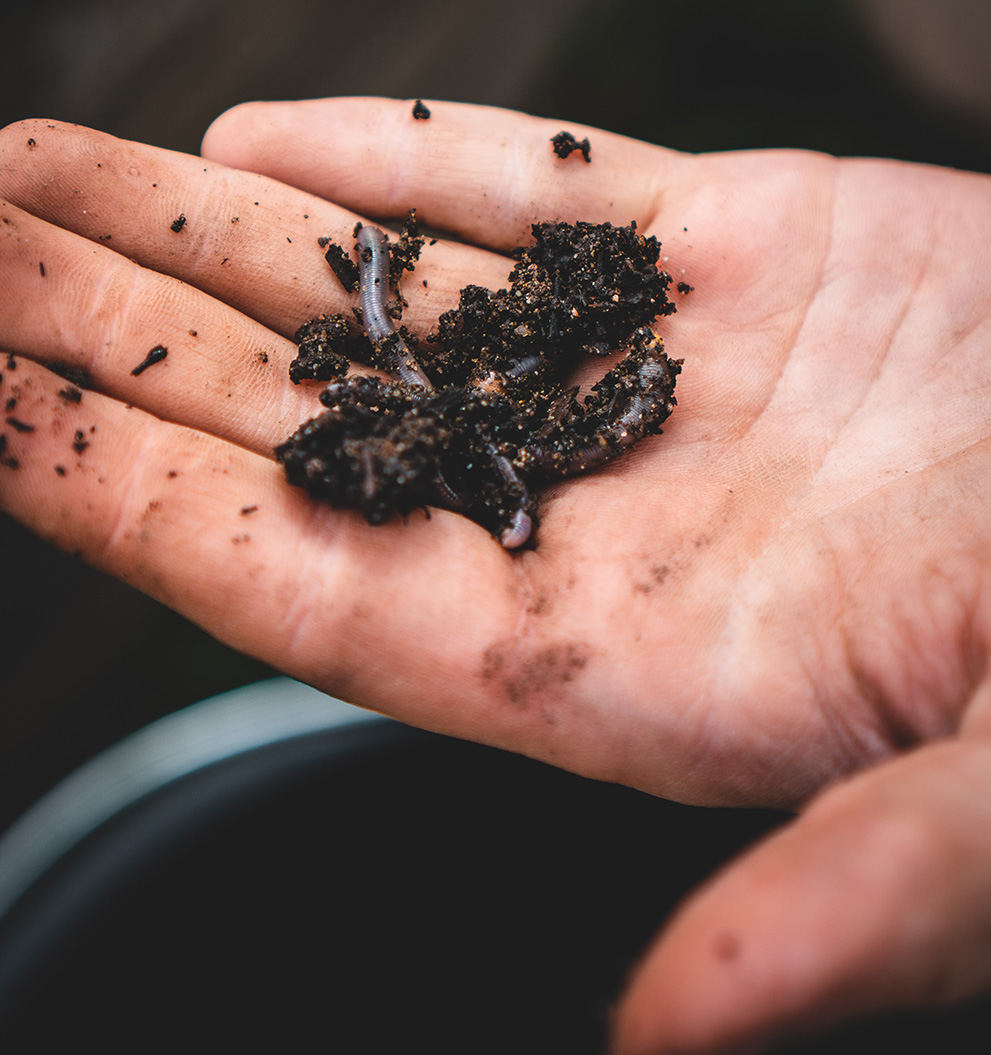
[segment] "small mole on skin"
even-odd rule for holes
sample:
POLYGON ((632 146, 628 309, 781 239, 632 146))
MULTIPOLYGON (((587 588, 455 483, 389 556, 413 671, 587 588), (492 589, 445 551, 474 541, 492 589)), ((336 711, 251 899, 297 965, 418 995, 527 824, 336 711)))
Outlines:
POLYGON ((739 958, 742 948, 742 944, 739 935, 731 931, 721 931, 715 936, 712 946, 715 958, 729 963, 739 958))

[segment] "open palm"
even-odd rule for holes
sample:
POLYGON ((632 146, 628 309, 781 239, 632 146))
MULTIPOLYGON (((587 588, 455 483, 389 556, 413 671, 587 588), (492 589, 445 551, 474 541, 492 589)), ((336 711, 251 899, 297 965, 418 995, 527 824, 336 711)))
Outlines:
POLYGON ((768 877, 863 843, 872 864, 858 880, 872 905, 892 902, 891 887, 931 871, 945 840, 986 868, 991 851, 975 845, 974 799, 990 801, 986 663, 991 612, 985 596, 991 541, 987 478, 991 424, 991 182, 982 177, 895 163, 780 151, 690 157, 590 129, 591 159, 555 157, 549 141, 562 124, 468 106, 432 104, 430 120, 414 121, 410 104, 373 99, 240 106, 212 126, 202 161, 39 120, 0 133, 0 193, 7 201, 0 230, 0 351, 8 425, 0 485, 1 506, 36 531, 179 609, 223 640, 323 689, 425 727, 502 746, 584 773, 690 802, 796 806, 858 768, 866 771, 825 794, 804 818, 732 870, 675 921, 633 988, 619 1031, 627 1045, 720 1043, 878 1003, 958 995, 988 982, 991 954, 975 947, 960 968, 960 926, 987 894, 930 882, 933 919, 920 978, 890 949, 901 922, 893 910, 834 934, 845 896, 835 870, 814 889, 817 925, 836 955, 803 972, 780 955, 735 1011, 732 995, 750 955, 807 922, 811 888, 768 884, 768 877), (504 286, 514 247, 540 219, 636 222, 662 241, 666 269, 695 288, 662 327, 669 355, 685 361, 666 431, 595 474, 555 486, 544 496, 537 548, 509 555, 473 522, 443 511, 372 529, 353 513, 316 505, 285 483, 270 451, 318 407, 319 386, 290 384, 291 332, 318 312, 348 311, 352 302, 325 266, 317 237, 347 243, 355 218, 399 219, 412 206, 424 224, 453 236, 426 247, 408 290, 407 325, 425 334, 465 284, 504 286), (86 369, 94 387, 74 402, 63 380, 34 364, 54 360, 86 369), (710 1001, 713 985, 726 984, 725 1016, 692 1017, 686 986, 710 1001), (168 357, 136 375, 133 370, 159 345, 168 357), (936 952, 948 963, 937 984, 929 977, 936 952), (876 982, 838 991, 858 970, 876 982), (774 887, 774 918, 760 911, 774 887))

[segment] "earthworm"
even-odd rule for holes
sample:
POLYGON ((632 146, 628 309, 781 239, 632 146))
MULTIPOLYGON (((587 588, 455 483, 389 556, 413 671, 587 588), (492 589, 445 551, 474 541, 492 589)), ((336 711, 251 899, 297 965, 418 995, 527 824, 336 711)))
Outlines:
POLYGON ((520 495, 520 505, 512 515, 509 525, 499 534, 499 540, 505 549, 513 549, 521 547, 529 540, 533 527, 532 518, 524 511, 528 498, 526 488, 510 461, 497 452, 493 444, 487 442, 486 447, 495 465, 508 485, 520 495))
POLYGON ((596 393, 597 399, 586 401, 586 406, 604 422, 595 440, 578 449, 538 447, 532 454, 533 464, 546 473, 558 476, 590 471, 612 459, 650 433, 660 431, 659 427, 676 406, 673 394, 675 379, 681 368, 681 361, 668 360, 663 354, 663 342, 648 330, 642 329, 633 336, 639 347, 610 375, 621 379, 604 405, 602 401, 603 392, 596 393))
POLYGON ((539 355, 533 355, 520 359, 516 360, 504 371, 506 378, 517 378, 533 372, 540 366, 543 360, 539 355))
MULTIPOLYGON (((404 383, 429 391, 433 391, 433 385, 417 363, 386 309, 389 268, 388 236, 376 227, 362 225, 356 236, 359 276, 359 304, 366 336, 381 351, 391 355, 393 371, 404 383)), ((498 538, 506 549, 518 548, 527 542, 532 532, 532 519, 523 509, 527 499, 526 489, 511 463, 488 443, 488 453, 507 484, 522 495, 520 507, 513 513, 509 524, 498 538)), ((451 507, 457 508, 462 504, 460 498, 447 484, 439 472, 436 481, 438 492, 451 507)), ((538 358, 535 362, 524 360, 517 365, 526 373, 540 363, 538 358)))
POLYGON ((533 525, 530 516, 522 509, 518 509, 514 514, 508 527, 504 529, 499 538, 501 545, 507 549, 513 549, 521 547, 529 540, 533 525))
POLYGON ((393 371, 401 381, 415 387, 432 390, 433 385, 419 366, 388 313, 386 306, 388 290, 389 263, 388 236, 377 227, 363 225, 357 235, 359 282, 359 304, 366 335, 375 346, 393 358, 393 371))

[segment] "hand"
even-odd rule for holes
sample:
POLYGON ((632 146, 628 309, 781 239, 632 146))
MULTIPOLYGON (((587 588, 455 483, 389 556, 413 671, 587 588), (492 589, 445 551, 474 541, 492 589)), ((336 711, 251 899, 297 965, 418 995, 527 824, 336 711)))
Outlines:
POLYGON ((469 106, 432 104, 430 121, 412 121, 410 103, 343 99, 237 107, 213 124, 198 160, 39 120, 0 133, 0 278, 3 399, 15 399, 0 478, 1 506, 43 536, 170 604, 224 640, 326 690, 425 727, 509 748, 588 775, 694 803, 809 806, 797 821, 737 862, 684 906, 644 960, 617 1015, 617 1053, 721 1050, 874 1007, 949 1000, 991 985, 991 724, 987 667, 991 522, 988 512, 991 183, 983 177, 903 164, 774 151, 691 157, 597 131, 469 106), (468 281, 498 288, 512 265, 506 254, 538 219, 636 222, 663 241, 667 269, 696 288, 663 327, 670 356, 684 359, 676 411, 659 436, 595 474, 556 486, 544 499, 537 549, 511 556, 477 525, 445 511, 371 529, 352 513, 319 506, 284 482, 270 450, 316 410, 319 385, 290 385, 291 334, 303 320, 351 306, 320 256, 318 235, 346 243, 356 215, 399 218, 413 205, 421 221, 458 237, 424 249, 404 322, 425 333, 468 281), (55 358, 87 369, 95 387, 73 403, 63 380, 35 365, 55 358), (549 139, 563 128, 591 139, 591 163, 554 157, 549 139), (135 377, 133 370, 158 345, 169 355, 135 377))

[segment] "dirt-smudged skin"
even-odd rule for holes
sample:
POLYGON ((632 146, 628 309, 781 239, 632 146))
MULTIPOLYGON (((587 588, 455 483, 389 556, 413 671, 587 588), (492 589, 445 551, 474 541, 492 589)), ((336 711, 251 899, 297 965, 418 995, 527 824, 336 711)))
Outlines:
POLYGON ((668 358, 650 324, 676 310, 667 295, 671 276, 658 268, 660 243, 637 234, 636 225, 542 223, 533 225, 534 244, 518 248, 508 288, 494 292, 471 284, 461 291, 459 307, 440 317, 438 331, 414 357, 409 336, 392 321, 402 303, 386 305, 387 288, 403 270, 411 270, 421 247, 412 213, 395 244, 374 226, 356 229, 360 315, 365 339, 354 337, 343 316, 322 317, 301 328, 300 354, 291 371, 294 380, 313 376, 331 383, 320 397, 327 411, 304 425, 275 451, 291 482, 306 488, 313 497, 358 510, 374 524, 428 505, 455 509, 487 528, 509 550, 532 543, 538 506, 532 488, 548 480, 590 470, 619 455, 646 436, 656 434, 675 406, 674 387, 682 363, 668 358), (628 353, 581 402, 566 377, 581 354, 605 355, 618 350, 628 353), (397 380, 341 375, 348 359, 359 359, 395 375, 397 380), (315 367, 318 344, 321 363, 335 358, 335 367, 315 367))

